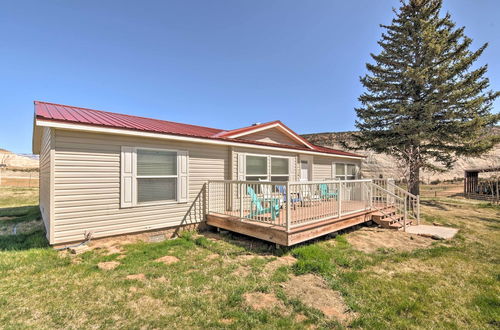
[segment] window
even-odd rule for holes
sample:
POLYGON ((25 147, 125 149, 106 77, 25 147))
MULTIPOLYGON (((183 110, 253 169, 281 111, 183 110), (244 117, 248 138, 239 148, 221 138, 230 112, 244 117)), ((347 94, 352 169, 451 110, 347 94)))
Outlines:
POLYGON ((177 199, 177 152, 146 149, 137 149, 137 203, 144 203, 160 201, 173 201, 177 199))
POLYGON ((289 181, 289 158, 285 157, 260 156, 252 155, 246 155, 246 165, 245 172, 247 181, 289 181))
POLYGON ((289 179, 289 159, 287 158, 275 157, 271 157, 271 181, 288 181, 289 179))
POLYGON ((188 151, 129 147, 130 146, 121 146, 121 177, 120 184, 121 198, 120 207, 129 207, 162 203, 175 202, 187 202, 189 194, 188 187, 188 151))
POLYGON ((246 181, 268 181, 268 175, 267 156, 256 156, 246 155, 246 181))
POLYGON ((335 166, 335 179, 342 180, 352 180, 356 179, 356 166, 353 164, 336 163, 335 166))

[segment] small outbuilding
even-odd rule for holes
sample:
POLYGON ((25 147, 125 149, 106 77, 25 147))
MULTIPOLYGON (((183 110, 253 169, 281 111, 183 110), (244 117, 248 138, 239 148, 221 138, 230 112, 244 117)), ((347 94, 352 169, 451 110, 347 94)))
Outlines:
POLYGON ((491 179, 480 180, 479 173, 494 173, 496 172, 500 174, 500 167, 488 167, 486 168, 482 168, 466 169, 464 173, 464 196, 468 198, 473 198, 493 200, 499 201, 499 186, 498 179, 491 179))

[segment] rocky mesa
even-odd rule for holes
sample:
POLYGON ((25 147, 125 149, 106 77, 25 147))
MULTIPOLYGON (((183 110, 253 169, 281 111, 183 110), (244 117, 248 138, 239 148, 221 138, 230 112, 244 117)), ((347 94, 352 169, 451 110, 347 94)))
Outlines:
MULTIPOLYGON (((500 144, 497 144, 491 151, 480 157, 460 157, 452 169, 444 173, 423 172, 421 176, 422 181, 427 183, 438 180, 442 181, 463 178, 464 170, 470 168, 480 168, 485 167, 500 166, 500 144)), ((362 166, 362 177, 378 177, 381 175, 385 178, 389 177, 398 179, 403 177, 403 170, 399 167, 395 158, 389 155, 376 153, 369 150, 360 150, 356 152, 365 156, 362 166)), ((343 149, 340 141, 351 141, 353 132, 340 132, 336 133, 329 132, 323 133, 306 134, 302 136, 315 144, 338 149, 343 149)), ((492 134, 500 134, 500 127, 492 127, 492 134)))

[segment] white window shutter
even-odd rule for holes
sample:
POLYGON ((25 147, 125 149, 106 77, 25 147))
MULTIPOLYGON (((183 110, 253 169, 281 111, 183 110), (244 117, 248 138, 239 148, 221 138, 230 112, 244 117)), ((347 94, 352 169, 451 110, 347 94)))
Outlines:
POLYGON ((246 155, 243 153, 238 153, 237 173, 237 180, 240 181, 245 181, 246 177, 246 155))
POLYGON ((135 151, 133 147, 123 146, 121 148, 121 207, 131 207, 134 205, 135 195, 135 184, 134 180, 135 164, 135 151))
POLYGON ((189 181, 188 183, 189 162, 188 151, 177 151, 178 165, 178 175, 177 194, 177 198, 178 202, 188 202, 189 194, 189 181))
POLYGON ((334 162, 332 162, 331 171, 331 176, 332 180, 335 180, 336 178, 336 163, 334 162))
POLYGON ((295 180, 296 174, 296 170, 295 172, 296 166, 295 167, 296 161, 296 157, 290 157, 288 162, 289 166, 288 172, 289 176, 289 181, 297 181, 295 180))

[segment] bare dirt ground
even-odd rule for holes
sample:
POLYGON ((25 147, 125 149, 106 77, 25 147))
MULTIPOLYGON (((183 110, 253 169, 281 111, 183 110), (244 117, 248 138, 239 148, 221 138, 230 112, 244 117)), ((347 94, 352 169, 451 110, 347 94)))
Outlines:
POLYGON ((411 251, 416 249, 428 247, 433 243, 433 239, 416 235, 409 234, 395 230, 370 227, 364 227, 349 233, 347 237, 348 242, 356 249, 366 253, 373 253, 380 249, 392 249, 400 251, 411 251))
POLYGON ((275 260, 272 261, 265 265, 264 269, 264 273, 268 274, 272 274, 279 268, 285 266, 292 266, 297 260, 296 258, 290 255, 280 257, 275 260))
POLYGON ((246 304, 250 307, 257 310, 267 310, 275 308, 284 309, 285 307, 282 301, 277 298, 274 294, 269 293, 255 292, 250 293, 245 293, 243 296, 246 304))
POLYGON ((308 274, 306 275, 296 276, 292 277, 289 281, 284 284, 284 290, 287 295, 294 299, 300 300, 301 302, 310 307, 320 310, 323 314, 329 318, 338 320, 342 323, 346 323, 354 318, 355 314, 351 312, 345 303, 340 293, 329 288, 323 279, 316 275, 308 274))

